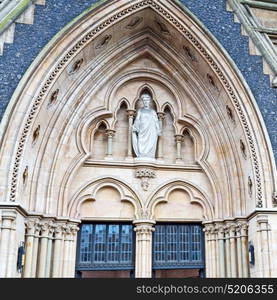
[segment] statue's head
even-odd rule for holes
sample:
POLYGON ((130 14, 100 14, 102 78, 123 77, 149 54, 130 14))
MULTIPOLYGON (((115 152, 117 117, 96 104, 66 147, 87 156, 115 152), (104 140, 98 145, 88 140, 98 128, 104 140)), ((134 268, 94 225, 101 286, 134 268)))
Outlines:
POLYGON ((150 103, 152 99, 150 95, 148 93, 144 93, 141 95, 141 99, 145 108, 149 108, 150 107, 150 103))

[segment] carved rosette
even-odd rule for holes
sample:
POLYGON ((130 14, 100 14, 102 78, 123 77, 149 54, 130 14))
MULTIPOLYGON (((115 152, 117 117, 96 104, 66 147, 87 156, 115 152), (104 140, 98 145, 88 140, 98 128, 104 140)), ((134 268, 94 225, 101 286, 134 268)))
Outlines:
POLYGON ((137 169, 135 172, 135 177, 141 179, 141 186, 144 191, 147 191, 149 187, 149 179, 151 178, 155 178, 156 176, 156 174, 154 170, 148 169, 137 169))

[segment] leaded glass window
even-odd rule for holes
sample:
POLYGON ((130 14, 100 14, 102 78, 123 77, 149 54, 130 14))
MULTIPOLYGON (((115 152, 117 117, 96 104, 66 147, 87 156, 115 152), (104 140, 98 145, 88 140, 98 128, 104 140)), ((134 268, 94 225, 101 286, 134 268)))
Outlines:
POLYGON ((195 224, 156 224, 153 241, 153 267, 157 269, 168 268, 204 268, 204 247, 203 234, 201 225, 195 224))
POLYGON ((77 264, 77 270, 102 270, 131 269, 134 267, 133 258, 134 255, 133 250, 134 235, 133 230, 133 226, 128 224, 83 224, 81 227, 79 239, 79 250, 77 264))

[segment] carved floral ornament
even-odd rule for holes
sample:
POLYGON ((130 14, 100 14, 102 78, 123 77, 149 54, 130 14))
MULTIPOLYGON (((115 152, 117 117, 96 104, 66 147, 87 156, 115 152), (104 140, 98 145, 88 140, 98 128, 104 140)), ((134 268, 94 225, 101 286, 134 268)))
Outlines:
POLYGON ((148 191, 149 185, 150 184, 149 181, 150 178, 155 178, 156 176, 156 172, 154 170, 148 169, 137 169, 135 172, 135 177, 141 179, 141 186, 144 191, 148 191))
MULTIPOLYGON (((11 183, 10 201, 15 201, 17 192, 19 167, 22 157, 23 151, 31 125, 38 109, 47 94, 48 95, 54 81, 58 76, 80 51, 87 44, 109 26, 117 22, 118 20, 126 17, 145 7, 150 7, 162 16, 165 20, 182 33, 185 38, 191 42, 209 64, 213 70, 217 74, 218 80, 222 83, 232 100, 244 127, 254 164, 255 175, 255 179, 257 190, 257 206, 262 208, 262 187, 261 182, 260 169, 252 133, 251 132, 249 126, 238 99, 227 79, 215 61, 206 51, 190 31, 165 9, 164 9, 162 4, 152 0, 145 0, 136 3, 121 11, 115 13, 108 19, 97 25, 70 49, 57 64, 53 71, 49 75, 34 102, 20 138, 18 147, 16 152, 11 183)), ((158 24, 157 24, 164 33, 168 30, 158 24)))

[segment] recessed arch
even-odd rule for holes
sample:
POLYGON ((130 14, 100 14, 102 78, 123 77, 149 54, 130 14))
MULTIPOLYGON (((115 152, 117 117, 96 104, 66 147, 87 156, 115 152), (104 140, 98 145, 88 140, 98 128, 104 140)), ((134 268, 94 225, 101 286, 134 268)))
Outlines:
POLYGON ((153 217, 155 214, 155 209, 158 204, 163 203, 167 203, 169 198, 170 193, 176 190, 182 190, 189 194, 190 203, 195 203, 199 205, 203 208, 203 221, 213 220, 214 214, 214 206, 208 196, 205 192, 201 191, 193 184, 180 179, 176 179, 169 182, 163 183, 157 190, 152 193, 147 202, 147 206, 150 210, 153 217))
POLYGON ((134 218, 138 218, 138 213, 140 209, 142 204, 140 203, 139 198, 135 192, 125 183, 115 178, 107 177, 102 178, 98 178, 92 182, 88 182, 81 187, 76 193, 71 200, 68 202, 67 207, 68 214, 73 218, 78 218, 78 214, 82 203, 90 199, 94 202, 97 197, 97 193, 103 188, 110 187, 116 190, 120 196, 120 201, 126 201, 132 204, 134 211, 134 218))
MULTIPOLYGON (((75 129, 78 125, 89 100, 83 101, 82 95, 92 93, 93 86, 78 84, 77 90, 75 85, 88 77, 89 71, 93 70, 95 75, 99 70, 99 77, 105 73, 104 63, 111 59, 121 62, 120 53, 128 43, 126 39, 118 37, 119 51, 112 56, 113 43, 117 38, 109 35, 112 27, 122 23, 130 24, 129 16, 142 13, 147 8, 153 15, 153 20, 161 20, 168 30, 159 25, 155 27, 158 31, 141 33, 143 22, 135 26, 137 42, 128 41, 137 47, 138 52, 142 50, 153 53, 149 48, 164 50, 173 34, 178 34, 184 41, 184 45, 172 45, 168 54, 163 53, 164 62, 171 60, 171 74, 174 82, 182 81, 188 93, 192 95, 203 118, 216 146, 221 165, 226 171, 227 188, 217 187, 222 198, 225 192, 229 195, 225 205, 223 198, 216 208, 216 217, 224 217, 225 211, 229 217, 239 212, 244 215, 254 207, 272 207, 271 197, 276 185, 272 151, 263 122, 252 95, 226 53, 199 24, 189 12, 172 1, 160 4, 154 1, 140 2, 138 6, 120 0, 118 8, 112 11, 108 4, 101 8, 106 12, 95 26, 91 18, 96 16, 96 10, 85 15, 72 26, 70 30, 63 33, 52 42, 52 49, 48 54, 44 53, 32 66, 14 96, 6 117, 2 127, 3 144, 13 135, 12 146, 2 148, 1 164, 6 172, 4 185, 9 187, 3 196, 4 201, 26 203, 56 198, 52 187, 56 179, 53 174, 60 166, 58 162, 75 129), (55 112, 48 110, 45 120, 49 124, 43 132, 29 169, 32 185, 28 193, 32 199, 22 199, 22 186, 19 179, 29 159, 29 142, 32 138, 31 126, 35 120, 39 121, 51 95, 59 87, 59 98, 55 112), (232 127, 225 128, 223 125, 228 117, 223 106, 208 105, 211 99, 214 105, 218 102, 217 92, 207 86, 207 74, 211 75, 217 87, 224 95, 224 108, 227 104, 232 108, 237 119, 236 133, 241 132, 246 141, 245 145, 251 157, 245 163, 236 156, 239 150, 236 136, 232 132, 232 127), (210 70, 203 75, 193 68, 193 62, 188 64, 178 72, 174 66, 188 56, 188 52, 194 54, 198 63, 203 62, 210 70), (244 190, 248 176, 242 171, 247 163, 247 170, 253 177, 253 203, 247 203, 248 199, 244 190), (88 64, 89 59, 85 49, 91 43, 95 43, 93 52, 95 59, 88 64), (68 77, 68 66, 82 60, 81 67, 68 77), (187 49, 192 48, 193 52, 184 51, 174 60, 178 47, 187 49), (74 78, 67 91, 61 86, 61 81, 69 82, 74 78), (239 174, 234 188, 231 183, 235 173, 239 174), (83 28, 78 40, 74 28, 83 28), (51 166, 46 169, 46 157, 50 158, 51 166), (40 183, 44 178, 48 184, 48 189, 40 183), (97 69, 99 58, 103 63, 97 69), (105 45, 106 51, 101 54, 101 50, 105 45), (7 153, 13 153, 6 161, 7 153), (78 96, 72 101, 74 93, 78 96), (43 77, 45 82, 37 80, 43 77), (101 40, 101 47, 96 47, 101 40), (101 37, 109 37, 103 41, 101 37), (164 32, 163 39, 159 38, 164 32), (187 74, 193 75, 190 79, 187 74), (44 64, 44 69, 39 67, 44 64), (213 117, 208 116, 208 111, 213 117), (14 119, 18 120, 13 124, 14 119), (197 85, 197 89, 193 89, 197 85)), ((62 169, 64 183, 68 184, 69 180, 64 178, 65 173, 69 174, 72 165, 79 166, 85 158, 76 152, 67 162, 67 169, 62 169), (79 157, 79 162, 72 163, 72 157, 79 157)), ((107 98, 95 96, 95 110, 104 108, 108 111, 110 107, 106 107, 107 98)), ((44 209, 49 206, 44 203, 30 206, 46 213, 54 213, 54 207, 49 212, 44 209)), ((56 201, 65 201, 67 190, 64 185, 56 195, 61 198, 56 201)), ((210 161, 201 163, 212 169, 217 157, 212 157, 210 161)), ((219 185, 220 180, 214 175, 213 185, 219 185)), ((178 112, 179 117, 187 115, 185 109, 178 112)), ((181 106, 184 101, 179 97, 181 106)), ((129 54, 133 54, 130 47, 129 54)), ((156 74, 161 78, 161 73, 156 74)))

